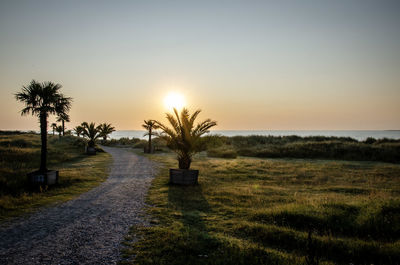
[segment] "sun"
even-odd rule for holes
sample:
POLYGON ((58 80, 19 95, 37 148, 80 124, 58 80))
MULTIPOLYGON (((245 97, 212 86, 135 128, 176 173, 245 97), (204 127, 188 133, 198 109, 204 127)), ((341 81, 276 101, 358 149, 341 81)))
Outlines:
POLYGON ((174 108, 178 110, 182 109, 185 105, 185 101, 183 95, 179 93, 174 92, 170 92, 164 99, 164 103, 165 107, 169 110, 173 110, 174 108))

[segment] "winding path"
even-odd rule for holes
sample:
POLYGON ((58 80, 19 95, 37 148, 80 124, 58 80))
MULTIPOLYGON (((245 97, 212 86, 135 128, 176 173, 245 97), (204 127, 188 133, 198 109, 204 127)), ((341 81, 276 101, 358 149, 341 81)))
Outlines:
POLYGON ((104 150, 110 153, 114 159, 109 178, 104 183, 75 199, 59 205, 41 210, 25 218, 20 218, 13 220, 12 224, 0 228, 0 264, 116 264, 119 260, 120 245, 130 226, 136 223, 146 223, 141 216, 145 198, 150 183, 156 172, 156 165, 146 158, 136 155, 124 149, 104 147, 104 150))

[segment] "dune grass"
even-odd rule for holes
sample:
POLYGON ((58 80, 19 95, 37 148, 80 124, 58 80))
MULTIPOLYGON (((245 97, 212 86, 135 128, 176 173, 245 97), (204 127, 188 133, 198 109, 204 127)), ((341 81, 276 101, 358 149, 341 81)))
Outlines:
POLYGON ((209 135, 202 138, 210 157, 233 158, 238 155, 243 156, 265 158, 305 158, 334 159, 354 161, 377 161, 397 163, 400 162, 400 140, 390 139, 379 139, 369 138, 364 141, 358 141, 349 137, 334 137, 312 136, 306 137, 294 136, 262 136, 258 135, 229 137, 214 135, 209 135))
MULTIPOLYGON (((265 136, 261 135, 235 136, 230 137, 218 135, 206 135, 201 138, 201 147, 202 151, 207 151, 208 157, 221 158, 235 158, 239 156, 266 158, 299 158, 322 159, 357 161, 374 161, 396 163, 400 163, 400 139, 379 139, 369 138, 363 141, 359 141, 349 137, 336 137, 314 136, 302 137, 294 135, 290 136, 265 136)), ((136 138, 109 139, 103 144, 113 146, 127 146, 135 148, 142 148, 147 146, 147 141, 136 138)), ((156 137, 151 141, 156 151, 167 151, 166 143, 161 139, 156 137)))
POLYGON ((111 160, 110 154, 104 153, 99 153, 95 156, 87 156, 84 152, 84 140, 71 136, 66 136, 61 138, 49 135, 48 140, 49 143, 48 150, 49 169, 55 169, 59 170, 60 178, 59 184, 51 187, 44 187, 43 189, 34 191, 28 188, 26 174, 37 169, 40 163, 40 136, 33 134, 13 134, 9 135, 0 135, 0 220, 4 220, 10 217, 19 215, 53 203, 66 201, 71 199, 82 193, 87 191, 104 181, 108 175, 108 166, 111 160))
POLYGON ((354 162, 322 160, 238 158, 231 159, 208 158, 203 154, 197 156, 191 168, 200 169, 199 185, 192 187, 172 186, 168 184, 168 167, 176 167, 177 163, 172 153, 148 155, 163 165, 158 176, 154 180, 147 197, 150 226, 133 226, 125 242, 126 247, 123 253, 124 263, 147 264, 348 264, 396 264, 400 259, 400 180, 400 165, 370 162, 354 162), (140 241, 132 242, 132 237, 138 237, 140 241))

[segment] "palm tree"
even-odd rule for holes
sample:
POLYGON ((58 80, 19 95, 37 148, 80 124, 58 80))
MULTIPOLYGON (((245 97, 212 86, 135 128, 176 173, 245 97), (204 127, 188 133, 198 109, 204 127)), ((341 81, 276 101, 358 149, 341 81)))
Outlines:
POLYGON ((56 130, 59 134, 59 140, 61 137, 61 135, 63 131, 63 129, 61 125, 57 126, 56 125, 56 130))
POLYGON ((152 135, 158 135, 152 131, 154 130, 152 129, 158 129, 158 126, 155 120, 144 120, 144 124, 142 124, 142 127, 148 131, 142 136, 147 136, 147 134, 149 138, 148 143, 148 147, 146 152, 148 153, 152 153, 152 149, 151 138, 152 135))
POLYGON ((32 80, 30 84, 22 87, 22 92, 16 93, 15 96, 16 100, 24 103, 25 107, 21 110, 21 115, 27 115, 30 113, 39 117, 41 137, 41 155, 40 172, 47 172, 47 119, 50 114, 57 115, 68 112, 71 108, 72 98, 66 97, 60 93, 61 85, 50 82, 46 82, 40 83, 32 80))
POLYGON ((79 136, 80 138, 80 134, 81 135, 83 131, 83 127, 80 125, 77 126, 72 129, 75 131, 75 132, 78 138, 79 136))
POLYGON ((66 113, 60 113, 57 119, 57 122, 62 122, 62 134, 64 137, 65 133, 65 122, 70 122, 70 118, 68 114, 66 113))
POLYGON ((99 126, 96 126, 95 123, 91 122, 89 125, 87 122, 83 122, 81 125, 83 128, 82 134, 83 136, 88 138, 88 147, 95 147, 95 142, 100 136, 99 130, 99 126))
POLYGON ((55 132, 55 131, 57 127, 57 124, 56 123, 52 123, 51 125, 53 133, 54 136, 55 132))
POLYGON ((217 125, 216 121, 208 119, 194 126, 194 122, 201 111, 202 110, 197 110, 190 116, 188 109, 183 108, 180 114, 174 108, 175 117, 167 112, 166 117, 172 127, 172 129, 158 121, 156 121, 157 126, 162 130, 160 137, 166 141, 168 147, 178 154, 179 169, 189 169, 194 154, 200 151, 201 146, 200 137, 204 134, 208 132, 210 128, 217 125))
POLYGON ((98 126, 99 130, 100 137, 103 137, 103 141, 106 141, 107 138, 109 134, 110 134, 115 131, 115 128, 110 125, 112 124, 103 123, 98 126))

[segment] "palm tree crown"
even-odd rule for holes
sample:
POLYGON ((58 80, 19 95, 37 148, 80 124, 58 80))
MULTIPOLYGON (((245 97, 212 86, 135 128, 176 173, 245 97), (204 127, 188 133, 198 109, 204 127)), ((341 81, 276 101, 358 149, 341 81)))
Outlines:
POLYGON ((25 107, 21 110, 21 115, 27 115, 30 113, 39 117, 41 114, 45 114, 47 118, 48 115, 55 114, 67 113, 71 108, 72 98, 68 97, 63 97, 65 96, 58 91, 63 87, 59 84, 55 84, 52 82, 46 82, 40 83, 32 80, 29 86, 24 86, 21 92, 15 94, 15 98, 19 101, 25 103, 25 107))
POLYGON ((16 100, 25 104, 25 107, 21 110, 21 115, 26 115, 31 114, 39 117, 41 134, 41 140, 42 144, 41 151, 41 160, 40 171, 46 172, 47 170, 47 119, 49 115, 54 114, 60 115, 61 114, 65 114, 71 109, 72 98, 66 97, 60 93, 61 85, 50 82, 46 82, 40 83, 32 80, 30 84, 22 88, 22 92, 16 93, 15 96, 16 100))
POLYGON ((77 126, 73 128, 73 129, 78 137, 82 134, 83 130, 83 127, 80 125, 77 126))
POLYGON ((159 136, 167 142, 167 146, 177 153, 178 157, 179 167, 181 169, 189 169, 193 154, 194 154, 200 151, 200 137, 204 134, 208 132, 210 128, 217 125, 216 121, 212 121, 211 119, 207 119, 195 125, 194 123, 201 110, 197 110, 190 116, 188 109, 183 108, 180 114, 174 109, 174 115, 167 113, 166 117, 172 127, 171 128, 157 121, 156 122, 157 126, 163 131, 159 136))
POLYGON ((111 124, 103 123, 98 126, 100 137, 103 137, 103 140, 106 141, 106 138, 107 140, 108 135, 115 131, 115 129, 111 124))
POLYGON ((95 145, 95 140, 100 137, 99 128, 99 126, 96 126, 95 123, 91 122, 89 125, 87 122, 83 122, 81 125, 83 128, 82 134, 83 136, 88 138, 89 139, 88 144, 89 147, 94 147, 95 145))

